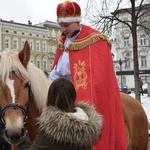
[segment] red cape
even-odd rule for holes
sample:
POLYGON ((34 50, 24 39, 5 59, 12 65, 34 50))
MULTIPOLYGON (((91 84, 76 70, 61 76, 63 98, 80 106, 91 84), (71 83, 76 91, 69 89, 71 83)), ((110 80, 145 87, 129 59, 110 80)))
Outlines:
MULTIPOLYGON (((78 36, 75 41, 70 44, 67 50, 69 53, 70 64, 72 80, 75 86, 77 93, 77 101, 83 100, 88 102, 94 105, 97 111, 104 116, 104 123, 102 132, 101 136, 98 141, 95 145, 93 149, 96 150, 126 150, 126 138, 125 127, 122 112, 121 102, 116 77, 114 71, 112 60, 112 56, 111 54, 109 42, 105 36, 101 33, 87 26, 82 25, 82 29, 80 34, 78 36)), ((60 56, 64 49, 63 44, 66 37, 60 36, 57 42, 57 47, 56 55, 54 61, 54 67, 57 62, 60 56)))

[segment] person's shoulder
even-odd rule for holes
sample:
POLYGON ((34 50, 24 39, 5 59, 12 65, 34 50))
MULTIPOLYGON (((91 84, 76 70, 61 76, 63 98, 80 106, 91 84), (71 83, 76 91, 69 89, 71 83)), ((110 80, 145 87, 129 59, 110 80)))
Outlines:
POLYGON ((83 37, 83 39, 87 39, 85 38, 89 39, 88 38, 93 40, 91 41, 103 40, 107 42, 110 47, 111 47, 112 42, 111 44, 111 42, 105 34, 89 26, 85 25, 82 24, 82 34, 81 34, 83 37))
POLYGON ((83 32, 84 30, 88 33, 92 32, 93 33, 99 33, 99 31, 87 25, 83 24, 82 23, 82 28, 83 32))

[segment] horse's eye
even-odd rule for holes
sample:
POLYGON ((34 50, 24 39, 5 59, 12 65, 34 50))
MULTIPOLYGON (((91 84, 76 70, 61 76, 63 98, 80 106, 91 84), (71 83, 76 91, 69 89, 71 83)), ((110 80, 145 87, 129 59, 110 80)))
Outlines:
POLYGON ((30 85, 30 83, 28 81, 26 84, 25 82, 24 88, 28 88, 30 85))

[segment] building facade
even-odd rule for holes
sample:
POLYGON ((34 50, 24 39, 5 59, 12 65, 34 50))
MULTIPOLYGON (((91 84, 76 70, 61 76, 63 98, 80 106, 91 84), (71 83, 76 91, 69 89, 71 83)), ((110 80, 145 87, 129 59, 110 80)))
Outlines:
MULTIPOLYGON (((134 76, 133 51, 133 45, 131 31, 124 23, 120 23, 115 26, 115 38, 113 44, 115 48, 116 52, 116 59, 115 68, 116 74, 119 79, 119 82, 128 85, 129 87, 134 89, 134 76)), ((144 83, 150 82, 150 32, 149 32, 145 30, 141 27, 139 26, 137 29, 138 52, 139 72, 139 74, 141 78, 144 83)), ((150 11, 147 11, 138 21, 138 23, 145 26, 150 29, 150 11)), ((125 11, 120 11, 119 16, 120 19, 124 21, 131 21, 131 15, 125 11)), ((150 9, 150 4, 148 4, 146 8, 146 9, 150 9)))
POLYGON ((54 22, 48 21, 43 22, 45 23, 41 23, 34 25, 29 21, 28 20, 28 24, 17 23, 12 20, 10 21, 8 21, 0 19, 0 51, 6 50, 10 50, 19 51, 24 47, 25 41, 28 41, 30 45, 31 49, 31 62, 37 66, 39 68, 44 71, 49 72, 51 69, 53 61, 56 48, 56 39, 58 35, 59 33, 60 35, 60 28, 58 24, 54 22))

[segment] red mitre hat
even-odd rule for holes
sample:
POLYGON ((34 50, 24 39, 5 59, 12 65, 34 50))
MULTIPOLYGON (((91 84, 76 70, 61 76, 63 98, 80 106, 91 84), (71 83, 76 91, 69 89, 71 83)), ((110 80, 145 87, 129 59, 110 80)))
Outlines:
POLYGON ((81 10, 79 5, 75 2, 70 2, 69 0, 65 0, 65 2, 63 3, 58 4, 57 9, 57 21, 58 23, 65 22, 81 22, 82 18, 81 17, 81 10))

